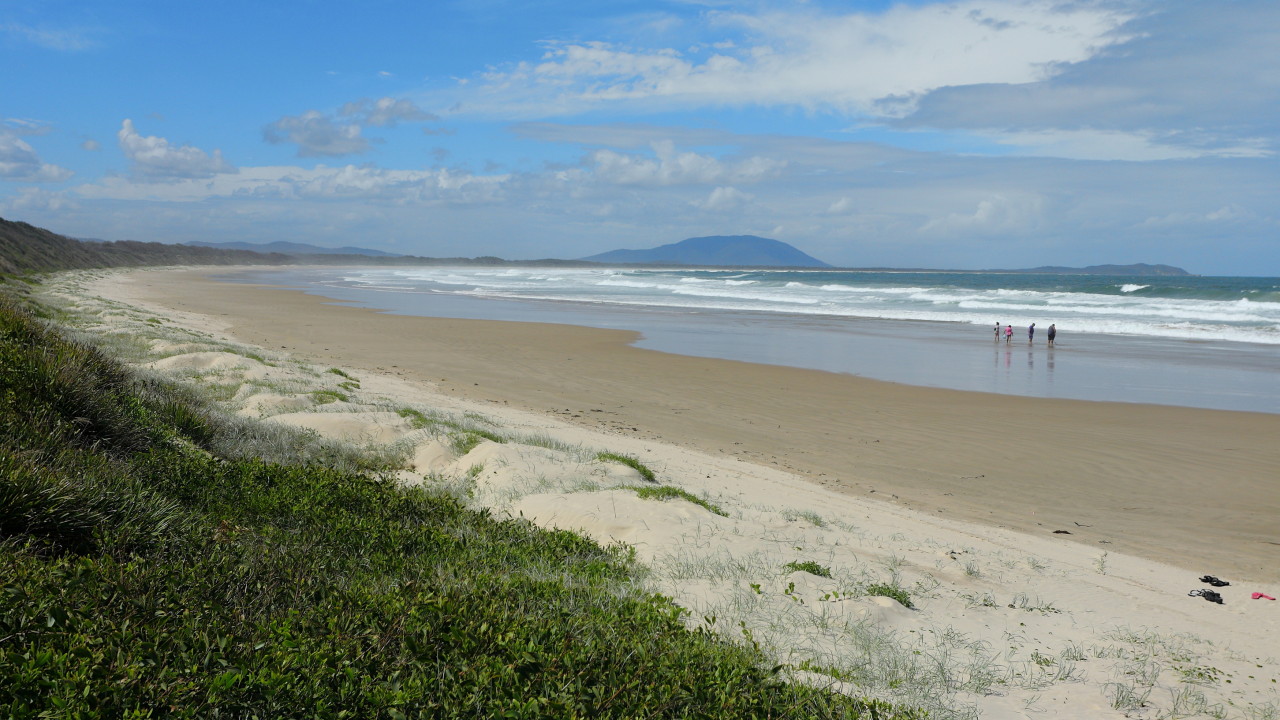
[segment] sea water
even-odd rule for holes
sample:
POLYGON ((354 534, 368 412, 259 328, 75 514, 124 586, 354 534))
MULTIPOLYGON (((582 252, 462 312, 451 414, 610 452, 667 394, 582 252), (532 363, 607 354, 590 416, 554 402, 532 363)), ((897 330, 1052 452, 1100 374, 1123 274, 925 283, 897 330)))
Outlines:
POLYGON ((666 352, 804 367, 919 385, 1033 396, 1153 403, 1280 413, 1280 278, 1182 276, 1118 276, 1015 273, 589 268, 526 266, 416 266, 412 267, 341 267, 267 272, 254 278, 396 313, 560 323, 635 330, 643 335, 636 345, 666 352), (1012 343, 994 335, 995 325, 1014 327, 1012 343), (1056 325, 1057 344, 1047 346, 1049 325, 1056 325))

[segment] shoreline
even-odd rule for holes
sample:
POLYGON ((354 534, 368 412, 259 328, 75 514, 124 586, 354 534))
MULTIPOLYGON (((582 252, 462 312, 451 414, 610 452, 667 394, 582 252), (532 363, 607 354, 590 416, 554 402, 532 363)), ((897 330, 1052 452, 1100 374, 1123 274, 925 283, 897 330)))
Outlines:
POLYGON ((412 317, 341 305, 298 290, 208 280, 226 269, 130 272, 131 289, 150 303, 219 318, 236 338, 268 348, 426 384, 443 393, 492 405, 511 405, 596 430, 668 443, 795 473, 818 485, 845 494, 889 501, 930 515, 1009 529, 1070 540, 1094 551, 1128 553, 1195 572, 1273 583, 1280 577, 1280 536, 1273 519, 1280 515, 1280 487, 1272 480, 1280 462, 1280 415, 1021 397, 908 386, 819 371, 673 355, 629 346, 636 333, 573 326, 412 317))
MULTIPOLYGON (((786 312, 600 302, 576 302, 549 297, 497 297, 403 288, 393 289, 348 284, 327 268, 307 267, 227 275, 228 282, 292 287, 308 293, 394 314, 443 318, 542 322, 641 332, 634 346, 673 354, 820 370, 910 385, 1020 396, 1132 403, 1280 414, 1280 386, 1272 381, 1280 359, 1280 346, 1157 336, 1094 333, 1068 328, 1055 346, 1028 343, 1021 325, 1016 343, 990 342, 990 327, 925 319, 895 319, 786 312)), ((352 267, 357 275, 368 268, 352 267)))

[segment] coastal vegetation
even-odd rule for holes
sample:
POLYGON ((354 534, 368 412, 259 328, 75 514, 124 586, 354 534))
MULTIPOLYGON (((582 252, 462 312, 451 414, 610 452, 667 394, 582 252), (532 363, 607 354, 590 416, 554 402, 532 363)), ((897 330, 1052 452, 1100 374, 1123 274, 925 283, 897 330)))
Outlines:
POLYGON ((466 507, 453 496, 400 485, 377 463, 303 433, 224 416, 187 388, 130 371, 101 350, 71 339, 9 291, 0 302, 0 641, 0 709, 9 717, 870 717, 913 717, 888 705, 791 682, 752 645, 733 645, 708 630, 686 630, 682 608, 635 583, 636 566, 629 550, 466 507))
POLYGON ((602 461, 619 463, 632 468, 638 472, 644 480, 653 483, 657 482, 656 475, 652 470, 642 463, 639 459, 632 456, 609 452, 601 452, 596 455, 596 459, 602 461))
POLYGON ((684 489, 667 485, 661 486, 631 486, 627 489, 633 489, 639 498, 663 501, 674 499, 679 499, 699 506, 716 515, 727 517, 728 513, 718 506, 694 495, 684 489))

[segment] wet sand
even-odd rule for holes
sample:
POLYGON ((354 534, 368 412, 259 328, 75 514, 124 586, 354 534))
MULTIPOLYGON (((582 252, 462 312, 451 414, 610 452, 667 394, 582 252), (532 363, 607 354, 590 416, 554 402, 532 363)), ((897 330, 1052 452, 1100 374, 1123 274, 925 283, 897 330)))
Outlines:
POLYGON ((1218 577, 1276 581, 1280 570, 1280 415, 1010 396, 915 387, 819 371, 675 355, 631 347, 636 333, 561 325, 397 316, 337 305, 299 291, 212 281, 204 276, 221 270, 132 273, 136 293, 157 305, 218 317, 242 341, 313 358, 317 362, 401 376, 465 398, 519 407, 631 437, 650 438, 796 472, 812 482, 850 494, 885 499, 940 516, 1062 537, 1102 552, 1125 552, 1218 577))

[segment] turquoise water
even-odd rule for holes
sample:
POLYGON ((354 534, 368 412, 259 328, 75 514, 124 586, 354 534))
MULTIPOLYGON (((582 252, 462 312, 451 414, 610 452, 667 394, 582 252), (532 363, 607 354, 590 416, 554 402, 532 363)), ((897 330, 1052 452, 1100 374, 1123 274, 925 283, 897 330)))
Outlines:
POLYGON ((1280 413, 1280 278, 1130 277, 986 273, 664 270, 509 267, 354 267, 264 272, 252 280, 293 286, 317 294, 399 314, 562 323, 639 331, 639 347, 674 353, 809 368, 910 384, 1016 395, 1162 404, 1280 413), (994 341, 994 323, 1015 326, 1014 342, 994 341), (1047 347, 1044 333, 1052 323, 1058 328, 1057 345, 1047 347), (1038 326, 1034 342, 1027 341, 1029 324, 1038 326))

